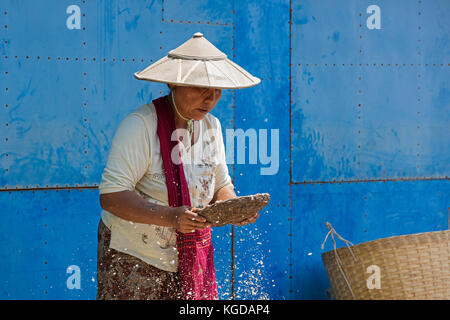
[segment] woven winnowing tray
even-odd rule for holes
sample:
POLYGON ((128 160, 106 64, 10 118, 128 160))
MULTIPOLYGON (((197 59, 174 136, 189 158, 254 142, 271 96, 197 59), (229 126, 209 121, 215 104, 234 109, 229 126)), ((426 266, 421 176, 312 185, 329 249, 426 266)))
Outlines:
POLYGON ((197 213, 202 216, 215 227, 238 223, 254 215, 267 205, 270 200, 270 195, 267 193, 259 193, 254 195, 242 196, 225 200, 217 201, 213 204, 209 205, 197 213))

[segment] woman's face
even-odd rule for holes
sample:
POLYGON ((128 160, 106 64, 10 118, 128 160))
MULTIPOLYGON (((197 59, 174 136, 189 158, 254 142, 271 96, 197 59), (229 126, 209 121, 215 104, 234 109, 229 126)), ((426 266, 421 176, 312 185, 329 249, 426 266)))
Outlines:
POLYGON ((207 113, 211 111, 216 105, 221 96, 221 89, 211 88, 176 86, 170 85, 172 92, 173 90, 175 102, 178 110, 183 116, 190 119, 199 120, 203 119, 207 113))

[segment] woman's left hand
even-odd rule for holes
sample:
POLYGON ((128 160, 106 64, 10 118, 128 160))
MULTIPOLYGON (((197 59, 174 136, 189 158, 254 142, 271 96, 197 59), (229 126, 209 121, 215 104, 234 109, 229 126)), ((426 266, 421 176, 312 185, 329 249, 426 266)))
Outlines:
POLYGON ((259 212, 257 213, 253 216, 238 223, 235 223, 236 226, 248 225, 246 224, 250 223, 255 223, 257 218, 259 217, 259 212))

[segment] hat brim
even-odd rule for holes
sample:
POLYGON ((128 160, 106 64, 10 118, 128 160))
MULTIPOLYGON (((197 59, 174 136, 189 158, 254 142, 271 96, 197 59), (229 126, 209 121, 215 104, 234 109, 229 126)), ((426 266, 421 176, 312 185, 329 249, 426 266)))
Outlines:
POLYGON ((144 69, 138 72, 134 73, 134 77, 139 80, 171 84, 179 86, 188 86, 227 89, 239 89, 253 87, 261 82, 260 78, 255 77, 238 65, 229 59, 207 60, 183 59, 173 58, 166 56, 144 69))

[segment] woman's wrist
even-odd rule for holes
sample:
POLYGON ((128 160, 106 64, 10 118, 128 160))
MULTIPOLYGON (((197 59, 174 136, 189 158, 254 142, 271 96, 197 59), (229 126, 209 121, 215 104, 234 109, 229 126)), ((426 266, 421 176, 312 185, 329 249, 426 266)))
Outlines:
POLYGON ((174 227, 175 220, 175 216, 174 207, 163 205, 156 204, 145 200, 142 203, 145 208, 145 215, 147 219, 146 224, 152 224, 167 227, 174 227))
POLYGON ((166 213, 167 218, 169 223, 171 227, 177 229, 178 227, 178 208, 176 207, 167 206, 166 213))

